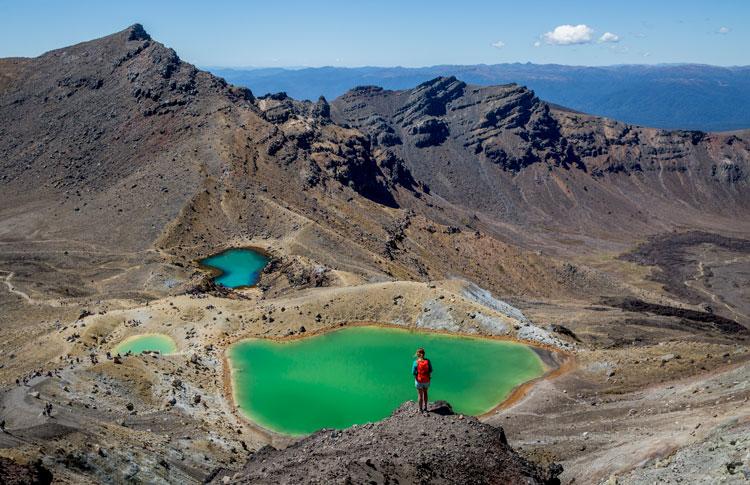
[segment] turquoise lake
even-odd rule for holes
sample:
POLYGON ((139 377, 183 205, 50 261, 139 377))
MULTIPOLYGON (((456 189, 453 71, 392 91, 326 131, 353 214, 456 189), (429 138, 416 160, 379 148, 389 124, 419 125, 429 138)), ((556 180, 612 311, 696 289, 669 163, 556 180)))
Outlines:
POLYGON ((220 271, 220 274, 213 279, 216 283, 229 288, 236 288, 256 285, 258 281, 262 270, 269 263, 269 258, 259 252, 250 249, 240 248, 226 250, 213 256, 201 260, 200 263, 204 265, 220 271))
POLYGON ((429 392, 429 400, 448 400, 457 412, 474 415, 488 412, 504 400, 516 386, 542 375, 545 369, 541 360, 531 348, 515 342, 367 326, 347 328, 309 337, 287 341, 260 339, 243 340, 230 346, 229 353, 234 398, 239 410, 262 427, 281 433, 294 435, 307 434, 324 427, 342 428, 385 418, 404 401, 417 398, 411 368, 416 349, 423 346, 434 367, 433 380, 429 392))
POLYGON ((166 335, 160 334, 145 334, 130 337, 124 340, 113 349, 114 353, 125 354, 129 352, 137 354, 148 351, 157 351, 165 355, 175 353, 177 349, 176 344, 173 339, 166 335))

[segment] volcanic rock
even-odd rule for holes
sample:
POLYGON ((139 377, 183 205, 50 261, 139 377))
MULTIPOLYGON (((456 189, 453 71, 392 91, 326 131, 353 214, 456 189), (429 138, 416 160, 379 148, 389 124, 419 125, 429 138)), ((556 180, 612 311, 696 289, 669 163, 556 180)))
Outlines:
POLYGON ((381 421, 343 430, 323 429, 280 451, 267 446, 252 455, 242 471, 236 474, 220 473, 212 483, 222 483, 223 476, 230 476, 231 483, 358 483, 513 484, 524 483, 533 484, 558 483, 556 478, 563 470, 558 464, 545 470, 518 455, 508 444, 503 429, 481 423, 476 418, 454 414, 449 404, 444 402, 433 402, 427 415, 420 415, 414 402, 406 402, 389 417, 381 421))

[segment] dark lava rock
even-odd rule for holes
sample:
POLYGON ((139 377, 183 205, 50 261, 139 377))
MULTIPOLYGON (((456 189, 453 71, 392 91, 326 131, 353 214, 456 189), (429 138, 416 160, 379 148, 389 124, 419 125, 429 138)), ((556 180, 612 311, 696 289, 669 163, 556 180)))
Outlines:
POLYGON ((389 186, 400 186, 408 189, 414 191, 417 184, 417 182, 403 160, 390 150, 383 150, 377 154, 376 160, 379 167, 389 186))
POLYGON ((51 483, 53 477, 50 471, 45 468, 40 462, 22 465, 8 458, 0 457, 0 483, 7 485, 45 485, 51 483))
POLYGON ((580 342, 579 338, 573 331, 566 327, 562 325, 556 324, 550 324, 550 330, 554 332, 571 338, 576 341, 580 342))
POLYGON ((681 324, 687 327, 697 328, 703 330, 712 329, 724 334, 746 335, 750 334, 750 330, 733 320, 711 313, 657 304, 647 302, 634 298, 606 297, 602 299, 602 303, 628 311, 637 312, 650 313, 662 316, 677 317, 681 319, 681 324))
POLYGON ((77 319, 80 320, 92 315, 94 314, 90 311, 86 309, 85 309, 83 310, 82 310, 77 319))
POLYGON ((657 266, 660 271, 652 271, 650 278, 664 285, 666 290, 694 304, 707 303, 704 293, 683 283, 693 278, 698 271, 697 264, 689 253, 702 245, 711 245, 723 250, 741 253, 750 253, 750 240, 729 237, 713 233, 701 231, 689 231, 684 232, 663 234, 654 236, 633 250, 620 256, 624 260, 647 266, 657 266))
POLYGON ((449 130, 446 123, 436 118, 429 118, 412 126, 409 132, 413 137, 415 146, 421 148, 431 146, 436 146, 442 144, 447 138, 449 134, 449 130))
POLYGON ((476 418, 454 414, 450 404, 439 401, 431 405, 430 414, 420 415, 415 402, 406 402, 388 418, 378 422, 339 430, 323 429, 282 450, 266 446, 251 456, 244 469, 234 476, 230 471, 220 472, 214 479, 214 483, 222 483, 224 476, 228 476, 231 483, 377 483, 536 484, 559 483, 556 478, 562 471, 562 466, 554 465, 545 470, 520 456, 508 445, 503 429, 479 422, 476 418))

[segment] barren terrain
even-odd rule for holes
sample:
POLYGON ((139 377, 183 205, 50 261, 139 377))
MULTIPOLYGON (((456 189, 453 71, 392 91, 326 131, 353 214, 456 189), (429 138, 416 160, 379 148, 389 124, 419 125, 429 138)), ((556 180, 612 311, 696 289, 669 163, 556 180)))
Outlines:
POLYGON ((38 461, 61 483, 143 482, 194 483, 240 472, 252 453, 267 445, 283 449, 295 440, 267 432, 242 419, 232 404, 225 349, 245 337, 293 338, 346 325, 369 323, 515 339, 545 349, 550 373, 480 421, 503 426, 512 447, 544 468, 551 462, 563 464, 562 483, 651 483, 656 480, 740 483, 750 476, 748 452, 750 299, 747 289, 750 254, 750 138, 744 133, 671 132, 633 126, 550 106, 519 85, 476 87, 443 77, 403 92, 360 87, 334 101, 302 102, 280 95, 258 98, 186 63, 136 25, 111 36, 46 53, 35 59, 0 59, 0 421, 0 456, 28 466, 38 461), (197 260, 230 247, 259 247, 273 257, 257 287, 234 291, 215 287, 197 260), (124 337, 147 332, 166 333, 177 342, 178 354, 106 355, 124 337), (46 402, 53 404, 51 418, 41 413, 46 402))

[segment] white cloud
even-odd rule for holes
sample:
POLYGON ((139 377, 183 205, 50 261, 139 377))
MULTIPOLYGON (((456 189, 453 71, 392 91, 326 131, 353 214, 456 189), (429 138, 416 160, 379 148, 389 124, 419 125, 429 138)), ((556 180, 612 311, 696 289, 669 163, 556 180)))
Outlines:
POLYGON ((535 47, 539 47, 541 46, 541 42, 539 41, 535 41, 533 45, 535 47))
POLYGON ((505 45, 505 43, 499 40, 491 44, 491 46, 498 49, 502 49, 505 45))
POLYGON ((614 43, 619 42, 620 39, 618 35, 610 32, 606 32, 597 40, 601 43, 605 43, 610 42, 614 43))
POLYGON ((561 45, 583 44, 591 41, 594 30, 586 25, 584 24, 575 25, 564 24, 556 27, 553 31, 545 33, 543 37, 548 44, 561 45))
POLYGON ((723 26, 719 28, 717 32, 720 34, 725 34, 729 33, 731 29, 725 26, 723 26))

